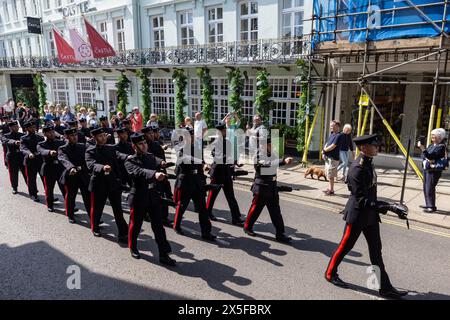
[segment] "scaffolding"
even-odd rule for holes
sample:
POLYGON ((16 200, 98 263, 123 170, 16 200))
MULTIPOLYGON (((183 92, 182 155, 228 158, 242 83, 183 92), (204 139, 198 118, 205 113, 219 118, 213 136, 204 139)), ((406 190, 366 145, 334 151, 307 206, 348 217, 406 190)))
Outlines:
MULTIPOLYGON (((374 86, 380 84, 403 85, 411 84, 432 86, 433 90, 428 127, 427 146, 431 141, 431 132, 435 125, 435 120, 437 111, 437 125, 440 125, 444 115, 448 115, 448 87, 450 79, 447 75, 447 66, 450 43, 448 31, 450 26, 447 22, 449 0, 407 0, 399 1, 377 0, 340 0, 332 1, 334 7, 326 12, 318 4, 326 0, 314 0, 314 11, 311 19, 304 19, 305 23, 310 22, 312 27, 310 34, 306 35, 311 42, 310 57, 320 55, 324 57, 327 65, 330 65, 332 60, 361 63, 362 69, 358 76, 350 79, 340 77, 325 71, 323 76, 317 72, 317 68, 310 68, 309 78, 301 83, 308 83, 308 92, 312 86, 323 86, 336 99, 336 86, 340 84, 357 84, 368 103, 366 108, 359 102, 357 135, 364 134, 369 120, 369 133, 373 133, 373 124, 374 114, 377 113, 386 129, 392 137, 407 160, 409 152, 402 144, 399 138, 374 101, 374 86), (391 75, 386 75, 387 72, 418 62, 435 64, 433 78, 426 81, 410 81, 391 75), (396 24, 374 26, 371 21, 377 13, 382 17, 391 16, 400 16, 406 13, 415 12, 420 21, 396 24), (402 37, 398 30, 405 30, 406 27, 419 34, 424 27, 429 36, 402 37), (359 23, 350 23, 348 28, 339 27, 344 19, 348 21, 359 21, 359 23), (387 32, 387 39, 377 39, 377 32, 387 32), (388 67, 379 69, 379 63, 395 63, 388 67), (439 100, 439 108, 436 107, 439 87, 443 87, 439 100), (360 5, 352 10, 341 10, 350 5, 360 5), (400 5, 396 4, 389 8, 388 2, 403 3, 400 5), (372 62, 376 67, 371 71, 368 65, 372 62), (360 25, 365 19, 365 27, 360 25), (315 71, 315 76, 310 72, 315 71)), ((410 156, 408 162, 419 178, 423 179, 422 173, 410 156)), ((321 131, 324 127, 324 117, 321 117, 321 131)), ((309 58, 310 65, 314 64, 313 58, 309 58)), ((323 133, 321 132, 321 146, 323 133)))

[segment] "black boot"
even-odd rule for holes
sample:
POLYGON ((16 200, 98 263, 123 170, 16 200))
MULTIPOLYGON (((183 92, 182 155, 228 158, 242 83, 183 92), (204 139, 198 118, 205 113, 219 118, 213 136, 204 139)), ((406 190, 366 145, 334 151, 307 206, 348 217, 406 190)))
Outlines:
POLYGON ((325 276, 325 278, 326 280, 336 286, 343 288, 348 288, 347 282, 346 284, 343 280, 341 280, 337 274, 334 274, 329 280, 327 276, 325 276))
POLYGON ((215 241, 217 237, 216 236, 211 234, 211 233, 207 234, 202 234, 202 239, 209 241, 215 241))
POLYGON ((292 239, 292 238, 285 235, 286 234, 276 235, 276 240, 279 242, 288 244, 291 243, 292 239))
POLYGON ((140 259, 141 257, 139 251, 136 249, 130 249, 131 256, 135 259, 140 259))
POLYGON ((169 266, 176 266, 176 261, 173 259, 168 255, 163 255, 159 257, 159 260, 161 264, 169 266))
POLYGON ((379 290, 379 292, 380 296, 384 298, 397 300, 402 299, 402 297, 407 295, 409 293, 406 291, 399 291, 393 287, 387 290, 379 290))
POLYGON ((258 236, 257 235, 253 230, 244 228, 243 230, 245 231, 243 232, 250 236, 254 237, 258 236))

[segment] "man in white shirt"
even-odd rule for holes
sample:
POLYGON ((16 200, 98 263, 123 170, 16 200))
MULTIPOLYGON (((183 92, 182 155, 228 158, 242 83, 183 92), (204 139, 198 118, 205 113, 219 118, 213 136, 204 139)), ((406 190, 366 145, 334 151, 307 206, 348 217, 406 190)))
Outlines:
POLYGON ((207 130, 207 125, 205 121, 205 120, 202 119, 202 115, 200 111, 195 114, 194 131, 195 142, 202 146, 202 143, 204 134, 207 130))

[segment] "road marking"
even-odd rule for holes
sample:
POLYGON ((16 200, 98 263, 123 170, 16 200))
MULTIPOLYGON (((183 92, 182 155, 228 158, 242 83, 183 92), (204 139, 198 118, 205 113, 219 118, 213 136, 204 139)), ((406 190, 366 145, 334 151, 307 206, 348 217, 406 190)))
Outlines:
MULTIPOLYGON (((313 200, 309 202, 307 201, 292 198, 292 197, 280 195, 280 199, 291 202, 305 205, 311 207, 318 208, 332 212, 337 213, 341 212, 343 210, 341 209, 317 203, 317 200, 313 200)), ((417 226, 411 224, 409 229, 422 232, 430 234, 447 238, 450 238, 450 233, 443 232, 417 226)), ((388 224, 397 226, 407 229, 406 222, 400 222, 394 221, 390 219, 382 218, 382 222, 388 224)), ((242 191, 251 192, 243 188, 234 188, 242 191)))

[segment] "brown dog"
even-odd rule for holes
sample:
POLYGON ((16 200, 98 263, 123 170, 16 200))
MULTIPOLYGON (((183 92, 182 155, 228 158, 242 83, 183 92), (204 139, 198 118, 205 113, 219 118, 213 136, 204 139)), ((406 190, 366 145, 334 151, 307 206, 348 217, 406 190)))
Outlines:
POLYGON ((317 167, 312 167, 308 168, 305 173, 305 179, 309 174, 313 180, 315 174, 318 178, 319 181, 322 176, 325 180, 326 181, 328 181, 326 177, 325 170, 317 167))

